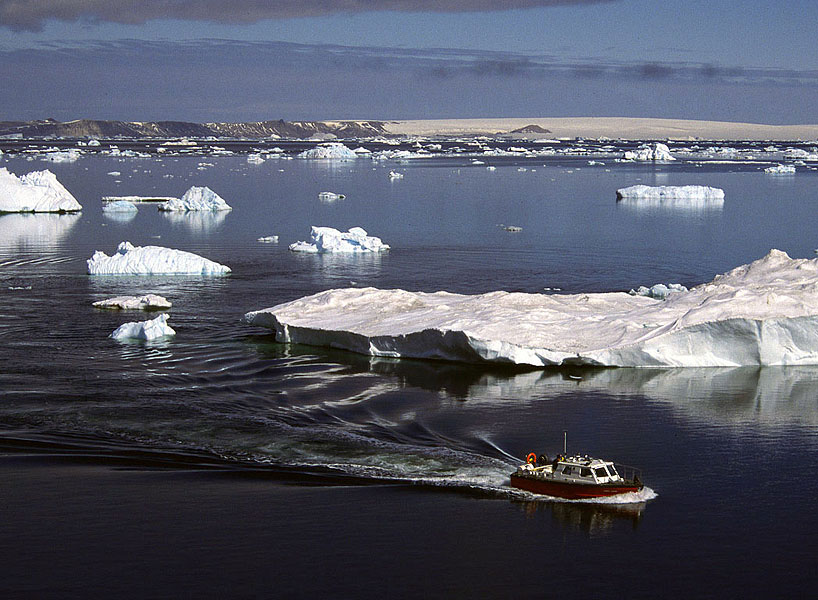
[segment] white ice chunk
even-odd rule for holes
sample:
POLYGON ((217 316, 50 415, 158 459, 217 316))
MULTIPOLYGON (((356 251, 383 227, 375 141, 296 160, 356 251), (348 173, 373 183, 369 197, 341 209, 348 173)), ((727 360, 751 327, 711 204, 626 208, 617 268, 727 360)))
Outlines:
POLYGON ((622 157, 627 160, 648 161, 671 161, 676 160, 671 154, 667 145, 660 143, 655 143, 651 144, 642 144, 634 151, 626 151, 622 157))
POLYGON ((232 209, 221 197, 208 187, 201 187, 193 186, 185 192, 181 199, 172 199, 158 205, 159 210, 164 211, 223 211, 232 209))
POLYGON ((55 163, 71 163, 77 161, 81 155, 81 151, 74 149, 62 151, 53 151, 45 153, 42 157, 44 160, 55 163))
POLYGON ((123 200, 118 200, 120 201, 116 201, 105 203, 102 208, 104 212, 119 212, 134 213, 138 211, 138 210, 135 204, 131 202, 123 200))
POLYGON ((175 336, 176 332, 167 324, 168 314, 162 314, 154 319, 140 322, 129 322, 122 325, 109 336, 118 340, 134 339, 147 340, 153 340, 164 337, 175 336))
POLYGON ((791 165, 780 164, 765 168, 763 172, 770 174, 795 174, 796 170, 795 166, 791 165))
POLYGON ((279 239, 279 235, 273 235, 271 236, 259 237, 256 241, 263 243, 278 243, 279 239))
POLYGON ((364 228, 354 227, 345 232, 329 227, 322 227, 312 226, 311 231, 311 242, 300 241, 290 245, 289 250, 296 252, 319 253, 352 253, 379 252, 389 250, 389 245, 383 244, 380 238, 368 235, 364 228))
POLYGON ((94 307, 104 309, 127 310, 161 310, 171 308, 172 304, 165 298, 161 296, 153 294, 148 294, 141 296, 120 296, 92 303, 94 307))
POLYGON ((251 164, 262 164, 265 162, 265 158, 260 154, 255 153, 257 154, 251 154, 247 156, 247 162, 251 164))
POLYGON ((723 202, 724 198, 724 191, 719 188, 696 185, 674 186, 658 186, 635 185, 624 188, 618 189, 616 193, 618 200, 649 200, 653 201, 672 200, 699 200, 723 202))
POLYGON ((126 241, 119 244, 117 251, 112 257, 101 251, 96 251, 92 257, 87 262, 88 273, 92 275, 137 275, 182 274, 222 275, 230 272, 230 268, 192 253, 163 247, 155 246, 136 247, 126 241))
POLYGON ((573 364, 628 367, 690 367, 780 365, 818 365, 818 259, 792 259, 783 252, 774 249, 764 258, 737 268, 686 292, 672 293, 664 301, 620 292, 561 295, 494 292, 471 296, 444 292, 426 293, 368 288, 334 289, 245 315, 244 322, 273 329, 279 342, 308 344, 344 349, 375 356, 428 358, 475 362, 513 363, 536 366, 573 364))
POLYGON ((405 176, 401 173, 393 170, 389 172, 389 176, 390 180, 402 179, 405 176))
POLYGON ((342 194, 338 194, 333 192, 326 191, 322 191, 324 192, 319 192, 318 196, 319 200, 326 202, 330 202, 341 199, 343 199, 346 197, 342 194))
POLYGON ((322 143, 318 146, 300 153, 299 157, 303 158, 320 159, 353 159, 357 158, 358 154, 351 150, 342 143, 338 142, 322 143))
POLYGON ((5 212, 73 212, 80 211, 82 207, 73 195, 59 182, 54 174, 47 170, 31 172, 19 178, 5 168, 0 168, 0 213, 5 212))
POLYGON ((633 295, 646 296, 652 298, 664 300, 672 293, 677 292, 687 292, 688 288, 680 284, 672 283, 666 284, 656 284, 650 287, 640 286, 635 290, 630 290, 628 294, 633 295))

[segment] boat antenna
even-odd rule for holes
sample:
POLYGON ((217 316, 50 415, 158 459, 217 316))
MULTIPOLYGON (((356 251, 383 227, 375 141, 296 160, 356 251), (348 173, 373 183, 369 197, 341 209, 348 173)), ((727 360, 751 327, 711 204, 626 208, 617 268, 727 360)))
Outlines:
POLYGON ((566 457, 567 455, 567 431, 564 431, 564 451, 563 453, 566 457))

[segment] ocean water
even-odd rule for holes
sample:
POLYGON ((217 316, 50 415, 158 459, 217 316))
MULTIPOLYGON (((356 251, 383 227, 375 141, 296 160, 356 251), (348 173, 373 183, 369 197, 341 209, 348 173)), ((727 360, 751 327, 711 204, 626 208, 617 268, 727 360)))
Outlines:
POLYGON ((773 161, 682 160, 667 164, 616 163, 610 155, 589 166, 587 156, 478 157, 454 153, 404 161, 322 161, 275 159, 253 166, 244 155, 123 158, 91 153, 72 163, 49 163, 8 152, 0 164, 17 174, 49 167, 85 207, 80 215, 0 215, 0 444, 8 482, 2 495, 14 516, 0 525, 5 594, 81 596, 86 582, 110 594, 158 597, 213 596, 227 580, 235 597, 259 595, 369 597, 536 597, 567 594, 577 597, 766 597, 808 593, 818 582, 813 570, 818 522, 813 503, 818 487, 811 472, 818 456, 818 368, 525 371, 423 361, 373 359, 333 350, 277 344, 268 332, 240 324, 242 314, 334 287, 361 286, 480 293, 499 289, 537 293, 623 290, 662 282, 692 286, 776 249, 811 259, 818 244, 818 171, 802 166, 793 177, 762 173, 773 161), (570 503, 545 500, 509 489, 507 477, 526 453, 560 451, 567 430, 569 449, 639 466, 652 493, 630 504, 570 503), (232 267, 229 277, 89 277, 84 262, 98 249, 110 254, 125 240, 189 250, 232 267), (121 343, 107 337, 121 323, 149 318, 143 313, 94 310, 90 303, 113 296, 150 292, 168 297, 175 338, 152 343, 121 343), (208 185, 234 207, 230 213, 169 215, 143 204, 131 220, 102 214, 102 195, 180 196, 191 185, 208 185), (318 256, 289 253, 288 244, 309 238, 310 226, 363 227, 393 247, 381 256, 318 256), (723 207, 640 207, 616 202, 615 189, 638 183, 653 185, 712 185, 726 190, 723 207), (56 496, 42 496, 23 456, 48 461, 56 496), (148 512, 167 555, 155 553, 137 523, 140 509, 148 512), (125 543, 140 558, 129 572, 125 558, 101 550, 125 543), (53 551, 83 536, 94 540, 72 552, 53 551), (321 202, 321 190, 344 194, 342 201, 321 202), (82 503, 64 490, 94 489, 82 503), (149 579, 164 563, 175 574, 149 579), (256 239, 279 234, 279 244, 259 243, 256 239), (389 170, 401 171, 405 178, 390 181, 389 170), (201 570, 195 582, 180 575, 201 570), (187 535, 202 545, 192 552, 187 535))

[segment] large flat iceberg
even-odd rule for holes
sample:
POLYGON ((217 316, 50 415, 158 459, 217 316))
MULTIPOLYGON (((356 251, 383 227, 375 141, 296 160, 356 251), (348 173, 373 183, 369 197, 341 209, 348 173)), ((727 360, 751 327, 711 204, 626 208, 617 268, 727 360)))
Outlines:
POLYGON ((296 252, 319 253, 359 253, 380 252, 389 250, 390 246, 383 243, 379 237, 371 236, 361 227, 352 227, 346 233, 330 227, 323 227, 311 226, 311 242, 300 241, 290 245, 289 250, 296 252))
POLYGON ((193 186, 185 192, 181 199, 172 198, 158 205, 158 209, 162 211, 224 211, 233 209, 221 197, 208 187, 201 187, 193 186))
POLYGON ((19 178, 5 168, 0 168, 0 212, 45 212, 60 213, 81 211, 82 207, 76 199, 57 179, 55 175, 48 170, 31 172, 19 178))
POLYGON ((695 288, 670 294, 665 301, 621 292, 563 295, 512 293, 501 291, 469 296, 444 292, 426 293, 368 288, 334 289, 245 315, 245 323, 274 329, 277 341, 340 348, 374 356, 427 358, 473 362, 512 363, 531 366, 578 365, 633 367, 690 367, 776 365, 818 365, 818 259, 793 259, 774 249, 764 258, 737 268, 695 288))
POLYGON ((88 273, 92 275, 146 275, 167 274, 222 275, 230 272, 230 268, 192 253, 179 250, 156 246, 137 247, 126 241, 119 244, 116 253, 110 256, 101 251, 96 251, 92 257, 87 262, 88 273))
POLYGON ((676 201, 685 200, 722 202, 724 198, 724 191, 719 188, 696 185, 674 186, 660 186, 635 185, 618 189, 616 194, 618 200, 661 201, 665 200, 676 201))

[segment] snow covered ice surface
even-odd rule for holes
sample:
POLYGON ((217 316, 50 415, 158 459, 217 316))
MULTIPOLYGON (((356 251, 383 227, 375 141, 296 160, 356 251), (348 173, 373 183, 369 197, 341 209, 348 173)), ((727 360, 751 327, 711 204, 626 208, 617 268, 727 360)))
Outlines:
POLYGON ((634 151, 626 151, 622 157, 627 160, 646 161, 672 161, 676 160, 671 154, 667 145, 660 143, 655 143, 651 144, 642 144, 634 151))
POLYGON ((93 275, 152 275, 161 274, 222 275, 230 272, 230 268, 192 253, 163 247, 155 246, 136 247, 126 241, 119 244, 117 251, 114 255, 110 256, 101 251, 96 251, 92 257, 87 262, 88 274, 93 275))
POLYGON ((109 337, 119 340, 135 339, 148 341, 171 336, 175 336, 177 332, 167 325, 168 314, 162 314, 154 319, 140 322, 129 322, 122 325, 113 332, 109 337))
POLYGON ((73 195, 59 182, 54 174, 47 170, 31 172, 19 178, 5 168, 0 168, 0 213, 5 212, 74 212, 82 210, 82 207, 73 195))
POLYGON ((301 158, 320 159, 356 159, 358 155, 343 144, 339 142, 331 142, 321 144, 315 148, 304 151, 297 155, 301 158))
POLYGON ((165 298, 161 296, 153 294, 148 294, 141 296, 120 296, 92 303, 94 307, 103 309, 124 310, 159 310, 171 308, 172 304, 165 298))
POLYGON ((157 207, 162 211, 226 211, 232 209, 221 197, 208 187, 201 187, 193 186, 185 192, 181 199, 172 199, 162 203, 157 207))
POLYGON ((685 292, 689 291, 685 286, 675 283, 670 283, 666 285, 660 283, 650 287, 640 286, 635 290, 630 290, 628 294, 633 295, 645 296, 657 299, 666 299, 671 293, 680 292, 685 292))
POLYGON ((289 250, 296 252, 319 253, 357 253, 380 252, 389 250, 389 245, 383 243, 380 238, 369 235, 363 228, 357 227, 350 228, 346 233, 333 228, 313 226, 311 230, 311 242, 300 241, 290 245, 289 250))
POLYGON ((688 291, 670 294, 665 301, 623 292, 559 295, 494 292, 470 296, 443 292, 429 293, 363 288, 333 289, 267 309, 246 313, 245 323, 273 329, 279 342, 335 347, 373 356, 426 358, 472 362, 512 363, 535 366, 580 365, 631 367, 692 367, 778 365, 818 365, 818 259, 792 259, 783 252, 774 249, 763 258, 719 276, 688 291))

